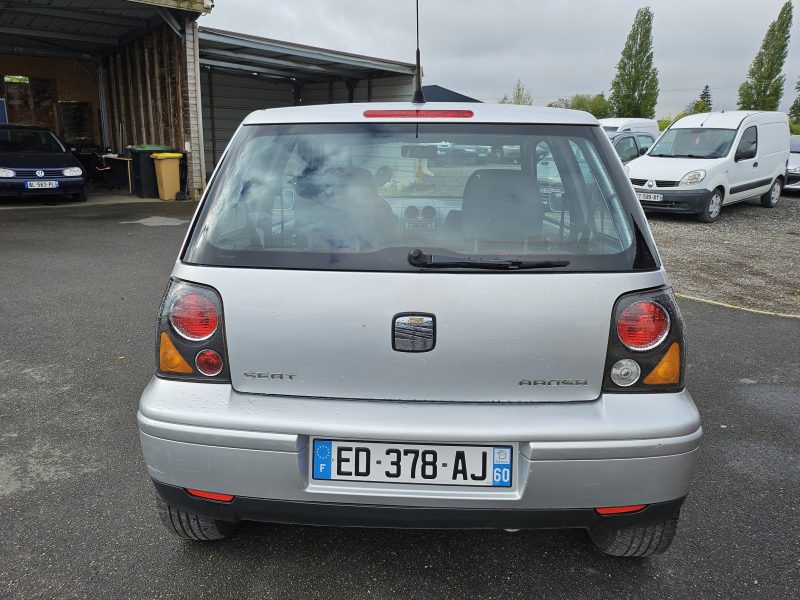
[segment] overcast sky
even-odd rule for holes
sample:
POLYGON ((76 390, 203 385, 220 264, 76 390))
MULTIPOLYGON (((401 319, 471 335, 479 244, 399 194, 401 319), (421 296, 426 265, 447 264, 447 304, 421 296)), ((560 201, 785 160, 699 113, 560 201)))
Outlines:
MULTIPOLYGON (((420 0, 420 28, 424 84, 438 84, 488 102, 496 102, 520 78, 534 97, 534 104, 543 105, 554 98, 579 93, 608 93, 617 62, 637 9, 648 4, 654 11, 654 50, 661 88, 657 116, 675 115, 697 96, 706 83, 711 86, 715 108, 735 109, 738 89, 771 21, 775 19, 785 0, 513 0, 420 0)), ((202 25, 377 57, 414 62, 414 0, 217 0, 213 13, 200 19, 202 25)), ((787 83, 781 108, 786 111, 795 97, 794 85, 800 74, 800 11, 795 5, 795 24, 786 69, 787 83)))

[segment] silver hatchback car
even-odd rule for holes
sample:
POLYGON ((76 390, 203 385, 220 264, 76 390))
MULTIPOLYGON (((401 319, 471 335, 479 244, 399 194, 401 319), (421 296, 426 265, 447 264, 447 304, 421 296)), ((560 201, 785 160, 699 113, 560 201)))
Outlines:
POLYGON ((601 551, 618 556, 645 556, 668 549, 695 469, 702 432, 698 412, 684 384, 685 344, 680 314, 645 218, 617 155, 596 120, 584 112, 526 107, 429 103, 314 106, 260 111, 248 116, 230 143, 193 220, 160 309, 156 335, 157 372, 141 396, 138 419, 144 459, 156 489, 160 516, 169 530, 186 539, 213 540, 228 536, 240 520, 318 525, 443 528, 585 528, 601 551), (520 148, 514 162, 493 151, 482 161, 442 161, 437 150, 443 142, 454 147, 520 148))

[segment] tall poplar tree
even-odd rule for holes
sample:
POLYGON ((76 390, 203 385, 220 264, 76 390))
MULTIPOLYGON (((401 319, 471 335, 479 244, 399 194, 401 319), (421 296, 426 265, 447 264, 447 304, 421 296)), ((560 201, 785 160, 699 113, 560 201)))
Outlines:
MULTIPOLYGON (((796 124, 800 124, 800 95, 794 101, 789 110, 788 115, 791 122, 796 124)), ((795 91, 800 92, 800 81, 799 79, 795 87, 795 91)))
POLYGON ((611 85, 609 100, 613 105, 615 115, 619 117, 633 117, 654 118, 659 93, 658 72, 653 65, 653 13, 649 6, 638 10, 618 63, 616 75, 611 85))
POLYGON ((792 1, 788 0, 781 9, 777 19, 770 24, 759 51, 756 55, 749 69, 747 78, 739 88, 739 96, 738 105, 741 110, 759 110, 774 111, 778 109, 783 93, 785 78, 782 72, 788 52, 793 14, 792 1))

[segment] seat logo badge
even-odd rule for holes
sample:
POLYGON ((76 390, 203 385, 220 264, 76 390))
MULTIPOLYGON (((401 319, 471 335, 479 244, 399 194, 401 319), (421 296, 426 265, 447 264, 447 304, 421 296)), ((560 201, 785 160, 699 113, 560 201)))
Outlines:
POLYGON ((653 188, 655 184, 654 181, 650 180, 652 181, 648 181, 646 185, 647 185, 648 188, 653 188))
POLYGON ((35 174, 39 177, 44 177, 45 173, 43 170, 36 170, 35 174))
POLYGON ((419 313, 400 313, 393 318, 392 347, 397 352, 427 352, 435 348, 436 337, 435 316, 431 314, 419 313))

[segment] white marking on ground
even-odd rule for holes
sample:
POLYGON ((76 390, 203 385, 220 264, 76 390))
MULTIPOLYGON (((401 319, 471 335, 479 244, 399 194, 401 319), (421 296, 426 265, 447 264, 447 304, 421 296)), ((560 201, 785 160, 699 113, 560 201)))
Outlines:
POLYGON ((189 222, 189 220, 184 220, 170 217, 153 216, 135 221, 124 221, 119 223, 124 224, 139 224, 152 227, 155 226, 178 226, 189 222))

